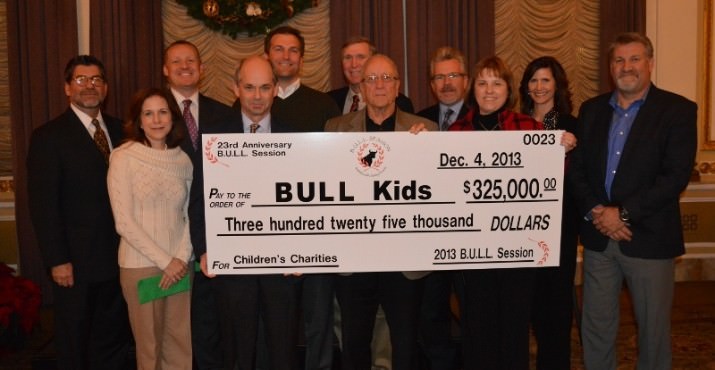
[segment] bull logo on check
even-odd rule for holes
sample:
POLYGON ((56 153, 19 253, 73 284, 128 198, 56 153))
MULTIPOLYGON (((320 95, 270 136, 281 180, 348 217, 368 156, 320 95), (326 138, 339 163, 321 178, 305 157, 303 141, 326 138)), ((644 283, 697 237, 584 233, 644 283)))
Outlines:
POLYGON ((357 163, 356 170, 366 176, 377 176, 385 170, 385 160, 386 152, 389 152, 389 146, 377 137, 371 137, 367 140, 364 140, 356 144, 353 151, 357 163))
POLYGON ((372 164, 373 160, 374 160, 377 153, 377 151, 375 151, 369 150, 369 154, 365 156, 361 159, 361 163, 365 166, 370 167, 372 164))

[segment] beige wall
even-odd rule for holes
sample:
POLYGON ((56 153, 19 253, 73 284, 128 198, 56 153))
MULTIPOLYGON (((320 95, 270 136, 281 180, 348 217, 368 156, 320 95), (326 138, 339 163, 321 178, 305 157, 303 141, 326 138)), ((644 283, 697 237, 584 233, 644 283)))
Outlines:
MULTIPOLYGON (((647 34, 654 44, 656 61, 654 81, 658 86, 678 93, 701 104, 706 82, 701 77, 701 72, 704 65, 704 50, 703 14, 704 2, 713 0, 647 0, 647 34)), ((701 149, 698 153, 698 161, 715 162, 715 151, 701 149)), ((699 144, 702 148, 705 119, 701 106, 699 112, 699 144)))
POLYGON ((699 0, 649 0, 647 6, 647 33, 654 44, 656 55, 656 65, 654 81, 657 85, 680 94, 692 100, 697 100, 697 85, 698 21, 699 0))

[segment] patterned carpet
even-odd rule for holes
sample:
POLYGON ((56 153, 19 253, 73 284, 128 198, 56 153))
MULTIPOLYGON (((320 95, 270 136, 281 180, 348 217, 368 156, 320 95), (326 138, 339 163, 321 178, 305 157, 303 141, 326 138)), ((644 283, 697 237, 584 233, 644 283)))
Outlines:
MULTIPOLYGON (((672 321, 673 355, 673 370, 715 370, 715 281, 701 281, 697 282, 676 282, 675 299, 672 321)), ((52 369, 49 365, 52 354, 52 316, 49 310, 43 310, 42 325, 28 342, 24 350, 13 352, 0 352, 0 370, 35 370, 52 369), (33 369, 32 364, 34 358, 37 366, 33 369), (38 359, 45 359, 44 366, 39 366, 43 363, 38 359)), ((636 344, 636 328, 632 313, 632 307, 625 291, 621 297, 621 322, 618 340, 619 369, 634 369, 637 357, 636 344)), ((577 370, 584 369, 578 331, 575 325, 572 331, 572 369, 577 370)), ((537 350, 533 344, 532 355, 537 350)), ((532 363, 532 369, 536 367, 532 363)))
MULTIPOLYGON (((715 281, 702 281, 698 282, 676 282, 675 299, 672 318, 673 370, 715 370, 715 281)), ((621 295, 621 320, 618 338, 618 369, 634 369, 637 359, 637 331, 632 312, 632 306, 626 292, 621 295)), ((582 350, 578 336, 578 331, 575 326, 572 335, 572 370, 583 370, 582 350)))

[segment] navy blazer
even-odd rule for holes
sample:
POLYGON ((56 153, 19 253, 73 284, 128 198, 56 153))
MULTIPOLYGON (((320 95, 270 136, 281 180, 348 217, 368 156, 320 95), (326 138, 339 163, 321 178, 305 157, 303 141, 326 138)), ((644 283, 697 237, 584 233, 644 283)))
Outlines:
MULTIPOLYGON (((601 95, 584 102, 581 106, 577 131, 578 145, 571 157, 569 179, 581 216, 587 215, 593 207, 599 204, 626 207, 630 216, 630 228, 633 233, 631 242, 619 242, 622 253, 628 256, 653 259, 673 258, 684 253, 684 246, 679 207, 679 195, 687 185, 693 168, 697 146, 697 105, 681 96, 659 89, 652 84, 645 101, 638 113, 624 147, 611 190, 611 200, 607 195, 605 185, 605 175, 608 152, 608 136, 613 110, 609 103, 611 93, 601 95)), ((591 221, 582 220, 580 230, 581 240, 585 248, 597 251, 604 251, 609 239, 596 230, 591 221)))
MULTIPOLYGON (((48 269, 66 263, 72 263, 75 282, 99 282, 118 277, 118 262, 117 258, 119 239, 116 231, 107 188, 107 175, 108 165, 86 128, 72 109, 68 108, 64 113, 33 131, 27 159, 28 191, 30 215, 44 263, 48 269)), ((119 146, 122 135, 122 121, 102 113, 113 149, 119 146)))
MULTIPOLYGON (((337 104, 342 114, 348 94, 349 86, 344 87, 332 90, 327 93, 337 104)), ((410 113, 414 113, 414 108, 412 103, 410 99, 406 96, 400 93, 396 99, 396 104, 399 109, 404 112, 410 113)))

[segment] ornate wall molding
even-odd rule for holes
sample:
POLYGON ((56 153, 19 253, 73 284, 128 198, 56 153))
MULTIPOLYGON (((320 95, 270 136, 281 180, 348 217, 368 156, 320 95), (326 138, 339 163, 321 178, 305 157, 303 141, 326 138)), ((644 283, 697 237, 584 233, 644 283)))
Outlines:
MULTIPOLYGON (((238 61, 248 56, 263 53, 263 35, 249 37, 244 35, 234 39, 205 27, 202 22, 187 15, 186 8, 178 4, 173 0, 162 0, 162 13, 165 45, 180 39, 185 39, 195 44, 199 49, 205 69, 200 89, 202 93, 230 105, 235 99, 232 89, 233 85, 233 75, 238 61)), ((330 69, 331 65, 330 54, 329 0, 322 0, 317 7, 306 10, 285 23, 300 30, 306 41, 306 50, 301 78, 303 83, 321 91, 330 90, 330 69)))

